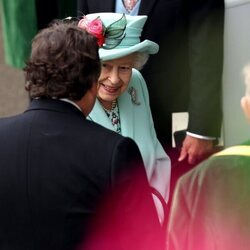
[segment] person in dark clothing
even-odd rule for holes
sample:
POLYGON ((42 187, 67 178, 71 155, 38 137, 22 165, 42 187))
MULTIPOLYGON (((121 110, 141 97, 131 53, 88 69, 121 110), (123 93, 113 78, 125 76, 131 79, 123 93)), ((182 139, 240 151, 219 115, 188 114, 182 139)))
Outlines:
POLYGON ((98 230, 105 231, 106 227, 117 228, 115 238, 105 235, 105 242, 112 242, 114 247, 109 249, 132 249, 127 246, 132 244, 139 249, 151 249, 155 242, 163 245, 161 234, 162 230, 159 222, 139 149, 132 139, 126 138, 86 119, 93 107, 96 99, 97 83, 100 73, 100 62, 96 38, 79 28, 76 23, 65 21, 60 21, 40 31, 33 40, 31 56, 25 67, 26 88, 32 100, 30 105, 24 113, 14 116, 0 119, 0 135, 1 139, 0 150, 0 198, 1 202, 0 217, 0 249, 11 250, 60 250, 65 249, 74 250, 79 246, 84 247, 91 244, 90 239, 98 230), (110 206, 108 210, 103 209, 106 203, 110 206), (145 221, 145 215, 150 216, 150 220, 145 221))

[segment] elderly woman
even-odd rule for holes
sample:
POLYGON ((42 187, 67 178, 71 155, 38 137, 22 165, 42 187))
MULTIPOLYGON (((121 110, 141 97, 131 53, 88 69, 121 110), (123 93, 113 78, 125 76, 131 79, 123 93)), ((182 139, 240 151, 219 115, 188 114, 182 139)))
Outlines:
MULTIPOLYGON (((123 15, 116 13, 94 13, 86 16, 79 22, 78 26, 86 30, 98 38, 99 47, 99 54, 102 61, 102 65, 101 74, 98 81, 98 90, 96 103, 92 111, 89 115, 89 119, 123 135, 132 138, 137 144, 141 153, 150 185, 159 192, 166 202, 168 201, 170 174, 170 160, 157 138, 153 122, 150 108, 148 92, 146 84, 142 76, 138 70, 146 63, 149 54, 154 54, 158 52, 158 45, 151 41, 147 40, 140 42, 140 36, 147 16, 133 16, 123 15)), ((160 220, 163 219, 162 207, 158 200, 154 198, 160 220)))

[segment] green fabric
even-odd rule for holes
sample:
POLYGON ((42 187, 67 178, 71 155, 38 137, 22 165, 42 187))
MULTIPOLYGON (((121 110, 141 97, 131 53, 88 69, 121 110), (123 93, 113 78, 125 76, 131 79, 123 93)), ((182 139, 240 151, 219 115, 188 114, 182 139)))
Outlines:
POLYGON ((1 10, 0 8, 1 13, 3 34, 3 42, 4 48, 5 62, 9 65, 18 68, 22 68, 24 65, 30 54, 31 48, 31 42, 33 38, 37 31, 36 17, 35 6, 35 0, 1 0, 1 10))
POLYGON ((249 155, 250 149, 250 140, 243 144, 245 149, 241 152, 235 146, 230 149, 237 149, 236 151, 232 150, 232 154, 218 154, 211 157, 181 177, 177 183, 172 204, 169 220, 167 240, 168 244, 168 250, 249 250, 250 242, 250 171, 250 159, 249 155))

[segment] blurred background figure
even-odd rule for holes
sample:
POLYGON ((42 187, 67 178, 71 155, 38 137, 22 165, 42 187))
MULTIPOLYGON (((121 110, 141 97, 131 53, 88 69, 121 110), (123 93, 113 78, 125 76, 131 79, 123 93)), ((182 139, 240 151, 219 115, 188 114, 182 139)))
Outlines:
POLYGON ((0 3, 0 79, 0 116, 6 116, 18 114, 26 109, 29 103, 28 93, 24 90, 24 79, 22 69, 29 57, 31 50, 31 41, 39 29, 46 27, 54 18, 62 18, 70 15, 74 16, 76 12, 76 1, 66 0, 59 0, 53 1, 43 0, 14 0, 16 1, 1 0, 0 3))
MULTIPOLYGON (((213 250, 217 249, 224 250, 236 250, 234 249, 248 250, 250 245, 250 212, 250 186, 249 182, 250 174, 250 140, 247 140, 240 145, 230 147, 214 155, 180 178, 177 184, 171 209, 168 229, 167 246, 167 250, 213 250)), ((246 94, 241 100, 241 106, 250 124, 250 64, 244 68, 246 88, 246 94)))
POLYGON ((64 0, 51 1, 47 0, 17 0, 15 1, 1 0, 0 5, 1 16, 2 22, 2 27, 4 47, 5 53, 5 60, 7 64, 17 68, 23 68, 25 64, 26 60, 28 60, 31 50, 31 42, 37 31, 41 29, 46 27, 54 19, 59 18, 63 18, 69 16, 74 16, 76 12, 76 1, 64 0))
POLYGON ((7 64, 17 68, 22 68, 25 64, 25 60, 27 60, 30 54, 31 48, 31 41, 37 32, 35 11, 35 4, 34 0, 27 0, 29 1, 20 0, 12 2, 5 0, 1 0, 1 13, 2 23, 3 39, 5 54, 5 61, 7 64))

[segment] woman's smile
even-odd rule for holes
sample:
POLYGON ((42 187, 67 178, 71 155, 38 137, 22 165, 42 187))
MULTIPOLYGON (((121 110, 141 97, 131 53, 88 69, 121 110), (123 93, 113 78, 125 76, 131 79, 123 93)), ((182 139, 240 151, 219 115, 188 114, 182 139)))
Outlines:
POLYGON ((120 96, 125 92, 131 79, 133 63, 137 54, 132 54, 121 58, 106 61, 102 63, 102 67, 101 74, 98 81, 98 91, 97 96, 100 101, 104 107, 108 109, 108 108, 112 107, 112 103, 120 96))
POLYGON ((113 94, 117 93, 117 92, 120 88, 120 86, 116 87, 111 86, 107 85, 106 85, 103 83, 99 83, 101 88, 106 92, 109 94, 113 94))

